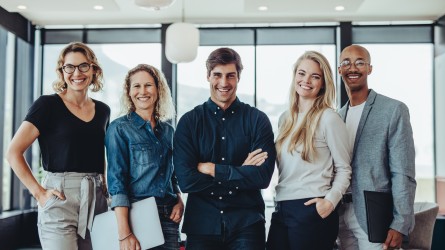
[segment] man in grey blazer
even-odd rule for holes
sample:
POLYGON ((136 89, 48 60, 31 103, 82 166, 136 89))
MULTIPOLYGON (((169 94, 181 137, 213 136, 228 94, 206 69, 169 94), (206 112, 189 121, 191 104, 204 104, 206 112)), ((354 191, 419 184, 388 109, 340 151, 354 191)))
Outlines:
POLYGON ((367 77, 372 71, 371 58, 369 53, 364 47, 357 45, 351 45, 342 51, 338 71, 344 81, 349 100, 341 109, 339 113, 346 123, 350 136, 352 153, 352 178, 349 190, 352 196, 345 200, 339 211, 340 217, 339 245, 340 249, 355 250, 388 249, 401 247, 403 236, 408 235, 414 226, 414 215, 413 208, 416 185, 415 176, 415 154, 413 138, 408 108, 404 103, 379 94, 368 88, 367 77), (388 231, 386 240, 383 244, 368 242, 367 223, 364 196, 364 190, 393 193, 393 220, 388 231))

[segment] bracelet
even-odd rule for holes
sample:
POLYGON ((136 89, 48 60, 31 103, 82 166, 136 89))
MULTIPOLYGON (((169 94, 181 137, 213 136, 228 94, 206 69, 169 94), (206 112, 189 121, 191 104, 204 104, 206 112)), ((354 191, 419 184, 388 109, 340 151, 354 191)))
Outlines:
POLYGON ((132 233, 131 231, 128 235, 122 238, 121 238, 117 240, 122 241, 126 239, 130 236, 134 234, 132 233))

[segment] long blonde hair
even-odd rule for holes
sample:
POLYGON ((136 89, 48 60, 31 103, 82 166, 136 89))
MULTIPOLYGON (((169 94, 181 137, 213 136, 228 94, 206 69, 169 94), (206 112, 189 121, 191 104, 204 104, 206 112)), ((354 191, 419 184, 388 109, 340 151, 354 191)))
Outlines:
POLYGON ((287 137, 291 136, 288 152, 292 154, 296 149, 298 145, 302 144, 303 148, 301 154, 302 159, 309 162, 314 159, 315 155, 314 140, 315 132, 322 114, 325 109, 335 107, 335 88, 332 71, 328 61, 321 53, 314 51, 307 51, 302 55, 300 56, 294 65, 293 72, 293 79, 290 86, 289 97, 289 106, 288 111, 283 114, 282 121, 279 127, 279 132, 276 141, 276 148, 279 157, 280 155, 282 146, 287 137), (293 132, 297 123, 299 108, 299 96, 296 90, 295 76, 298 68, 303 60, 312 60, 318 64, 323 73, 323 86, 320 90, 310 109, 303 119, 302 123, 295 132, 293 132))
POLYGON ((168 87, 167 81, 163 73, 155 67, 150 65, 144 64, 140 64, 135 67, 129 70, 125 78, 124 89, 122 99, 124 106, 124 108, 127 113, 128 114, 136 110, 136 108, 129 94, 131 85, 131 77, 138 72, 144 71, 151 75, 154 79, 158 94, 158 98, 155 105, 154 112, 154 116, 156 120, 164 121, 164 122, 174 118, 175 114, 175 110, 169 86, 168 87))

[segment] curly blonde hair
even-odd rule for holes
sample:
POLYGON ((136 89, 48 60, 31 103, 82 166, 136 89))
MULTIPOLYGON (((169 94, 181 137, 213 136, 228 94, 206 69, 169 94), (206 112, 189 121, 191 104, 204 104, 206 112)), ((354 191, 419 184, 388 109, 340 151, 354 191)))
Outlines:
POLYGON ((87 59, 89 64, 92 64, 94 72, 92 82, 90 83, 90 87, 91 91, 95 92, 100 91, 103 87, 103 73, 102 69, 99 64, 96 56, 92 49, 85 44, 80 42, 71 42, 61 51, 57 62, 56 71, 58 78, 53 84, 53 89, 58 93, 62 92, 67 89, 67 85, 64 79, 63 70, 62 68, 64 64, 65 57, 68 53, 75 52, 82 53, 87 59))
POLYGON ((145 71, 153 77, 158 93, 158 97, 155 106, 154 112, 154 116, 156 120, 164 121, 164 122, 174 118, 175 116, 175 110, 169 86, 168 87, 167 81, 163 73, 159 70, 153 66, 145 64, 140 64, 135 67, 129 70, 125 78, 124 88, 123 92, 122 99, 126 113, 128 114, 136 110, 136 108, 130 96, 131 78, 136 73, 141 71, 145 71))

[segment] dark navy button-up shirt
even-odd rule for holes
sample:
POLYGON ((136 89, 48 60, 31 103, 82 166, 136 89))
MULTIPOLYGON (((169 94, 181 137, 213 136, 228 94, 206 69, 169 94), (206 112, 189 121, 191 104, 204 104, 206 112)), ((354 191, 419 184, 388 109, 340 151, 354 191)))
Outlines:
POLYGON ((108 167, 107 172, 108 190, 112 197, 111 207, 122 206, 130 206, 130 203, 149 197, 155 197, 158 205, 167 205, 176 204, 179 191, 173 169, 172 150, 173 135, 174 131, 172 126, 164 122, 158 121, 153 131, 150 122, 145 122, 137 113, 133 112, 113 121, 106 132, 105 143, 107 151, 107 157, 108 167))
POLYGON ((174 163, 179 185, 182 191, 188 195, 182 230, 184 233, 221 235, 221 225, 224 224, 226 230, 231 232, 264 220, 264 212, 265 206, 260 190, 268 187, 273 173, 276 156, 272 127, 267 116, 259 110, 241 102, 237 98, 231 106, 225 111, 218 107, 211 99, 185 114, 178 123, 174 138, 174 163), (260 166, 241 166, 249 153, 259 148, 264 152, 268 152, 268 159, 260 166), (200 173, 197 168, 199 162, 211 162, 215 164, 215 177, 200 173))

